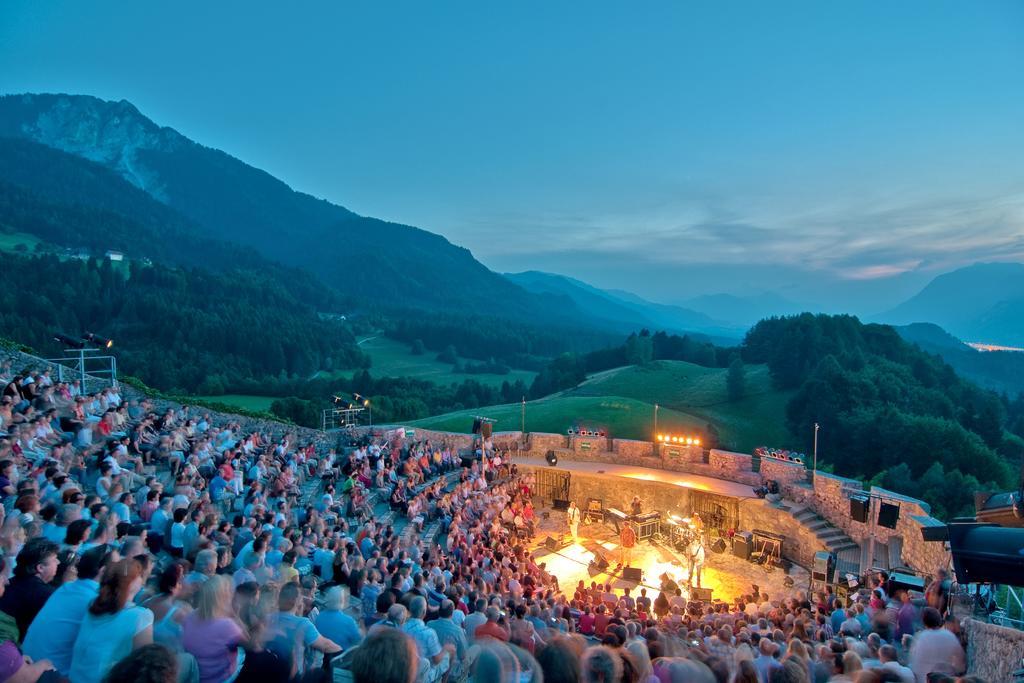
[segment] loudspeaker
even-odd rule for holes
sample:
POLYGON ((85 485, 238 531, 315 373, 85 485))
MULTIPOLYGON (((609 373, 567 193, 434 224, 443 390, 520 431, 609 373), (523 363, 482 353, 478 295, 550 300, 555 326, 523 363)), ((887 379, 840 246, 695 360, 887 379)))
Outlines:
POLYGON ((474 418, 472 425, 472 434, 477 435, 475 434, 480 434, 482 425, 482 421, 478 418, 474 418))
POLYGON ((481 426, 481 431, 482 435, 485 439, 491 437, 493 427, 492 423, 488 422, 483 422, 481 426))
POLYGON ((720 554, 724 553, 727 547, 725 540, 720 537, 712 544, 711 549, 713 553, 720 554))
POLYGON ((746 561, 750 561, 752 552, 752 542, 750 532, 741 532, 733 538, 733 555, 746 561))
POLYGON ((547 462, 550 466, 557 466, 558 459, 556 454, 554 450, 549 450, 546 455, 545 458, 547 462))
POLYGON ((831 553, 824 551, 815 552, 813 563, 812 572, 812 580, 825 583, 831 583, 835 562, 831 553))
POLYGON ((642 581, 642 572, 641 568, 633 567, 625 567, 622 571, 622 578, 627 581, 638 583, 642 581))
POLYGON ((858 522, 865 523, 868 521, 869 511, 869 500, 867 499, 854 497, 850 499, 850 515, 853 520, 858 522))
POLYGON ((886 528, 895 529, 899 518, 900 506, 883 502, 880 504, 877 521, 878 525, 886 528))
POLYGON ((599 551, 595 551, 594 557, 589 564, 590 567, 597 570, 602 571, 606 570, 609 566, 609 562, 599 551))
POLYGON ((558 541, 549 535, 545 538, 544 545, 548 550, 553 552, 558 550, 558 541))
POLYGON ((713 589, 709 588, 695 588, 690 589, 690 599, 710 603, 712 600, 713 589))

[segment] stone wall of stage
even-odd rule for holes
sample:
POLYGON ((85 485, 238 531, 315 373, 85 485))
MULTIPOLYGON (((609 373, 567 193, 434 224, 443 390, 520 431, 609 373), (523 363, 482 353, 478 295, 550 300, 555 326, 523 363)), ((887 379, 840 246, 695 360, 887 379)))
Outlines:
MULTIPOLYGON (((621 439, 540 433, 501 432, 492 436, 496 444, 524 455, 542 457, 549 451, 555 451, 559 459, 626 465, 701 475, 744 484, 756 488, 772 480, 779 482, 784 500, 811 510, 862 546, 868 543, 869 525, 853 521, 850 516, 850 496, 865 492, 861 482, 821 472, 812 477, 806 464, 764 457, 760 458, 757 472, 751 454, 681 445, 621 439)), ((950 566, 950 556, 943 543, 924 542, 921 529, 942 523, 930 516, 930 509, 925 502, 876 488, 871 492, 901 506, 896 529, 888 529, 875 525, 875 539, 889 547, 893 565, 905 565, 923 574, 932 574, 937 568, 950 566)), ((759 528, 784 534, 792 541, 784 546, 786 556, 806 567, 816 551, 825 549, 815 534, 787 513, 756 499, 739 502, 737 514, 739 528, 745 530, 759 528)), ((667 486, 667 491, 651 491, 659 501, 663 495, 667 505, 658 508, 667 511, 690 506, 688 490, 666 484, 612 478, 599 487, 605 497, 625 500, 626 488, 642 485, 646 487, 667 486)), ((415 428, 415 438, 450 443, 459 448, 471 448, 472 436, 415 428)), ((375 427, 374 432, 380 434, 393 427, 375 427)), ((585 475, 573 473, 573 481, 585 475)))
MULTIPOLYGON (((810 530, 788 513, 757 498, 739 499, 686 488, 671 483, 642 480, 618 476, 572 471, 570 481, 570 497, 581 509, 586 510, 590 499, 599 500, 604 508, 612 507, 628 512, 628 505, 634 495, 640 495, 646 511, 656 510, 662 513, 662 519, 671 514, 689 518, 697 507, 697 498, 707 498, 725 508, 728 515, 738 519, 740 529, 759 529, 785 535, 787 539, 782 548, 784 557, 804 567, 810 566, 814 553, 826 549, 810 530)), ((522 469, 533 470, 540 466, 526 465, 522 469)))

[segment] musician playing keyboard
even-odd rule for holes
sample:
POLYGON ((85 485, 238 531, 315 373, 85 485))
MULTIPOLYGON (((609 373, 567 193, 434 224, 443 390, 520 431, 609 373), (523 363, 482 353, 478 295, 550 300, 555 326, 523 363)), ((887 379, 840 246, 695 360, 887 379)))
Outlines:
POLYGON ((641 500, 639 496, 634 496, 630 505, 630 511, 633 516, 637 516, 642 514, 642 505, 641 500))

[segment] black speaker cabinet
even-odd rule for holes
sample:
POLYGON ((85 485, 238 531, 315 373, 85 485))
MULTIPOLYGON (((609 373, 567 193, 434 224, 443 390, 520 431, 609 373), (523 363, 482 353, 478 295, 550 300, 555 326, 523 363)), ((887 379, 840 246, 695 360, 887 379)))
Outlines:
POLYGON ((690 589, 690 599, 707 603, 711 603, 712 599, 713 589, 709 588, 695 588, 690 589))
POLYGON ((553 500, 553 510, 559 510, 564 511, 568 510, 570 500, 557 499, 557 498, 553 500))
POLYGON ((638 583, 642 580, 642 571, 640 568, 630 567, 625 567, 622 571, 622 578, 627 581, 638 583))
POLYGON ((712 553, 720 554, 724 553, 727 548, 727 545, 724 539, 720 537, 712 544, 711 549, 712 553))
POLYGON ((895 529, 899 518, 900 509, 899 505, 882 502, 879 507, 878 517, 877 522, 879 526, 891 529, 895 529))
POLYGON ((749 532, 739 532, 733 539, 733 555, 747 561, 750 561, 753 550, 752 534, 749 532))
POLYGON ((865 523, 868 521, 869 513, 869 507, 870 503, 868 499, 858 498, 850 498, 850 515, 853 520, 858 522, 865 523))

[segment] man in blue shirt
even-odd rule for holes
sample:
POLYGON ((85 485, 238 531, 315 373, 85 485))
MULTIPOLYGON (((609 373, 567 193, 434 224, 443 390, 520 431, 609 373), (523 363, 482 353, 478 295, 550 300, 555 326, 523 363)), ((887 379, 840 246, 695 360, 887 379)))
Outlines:
POLYGON ((303 605, 300 586, 294 582, 288 582, 281 588, 278 599, 279 612, 276 616, 271 632, 274 636, 267 644, 267 648, 283 660, 294 664, 294 670, 301 675, 305 670, 305 656, 308 649, 317 650, 331 656, 342 651, 339 645, 320 634, 317 628, 307 617, 297 615, 303 605))
POLYGON ((31 624, 23 642, 23 652, 35 661, 49 659, 62 676, 67 676, 71 665, 71 657, 75 641, 89 605, 98 596, 100 573, 107 563, 119 559, 117 552, 105 544, 91 549, 83 554, 78 563, 78 579, 59 588, 51 595, 31 624))
POLYGON ((409 607, 409 617, 403 625, 402 630, 412 637, 416 644, 419 656, 430 661, 431 669, 426 676, 426 680, 441 680, 450 667, 450 661, 454 653, 455 647, 449 644, 442 646, 436 632, 424 624, 424 618, 426 614, 427 605, 425 597, 417 595, 410 600, 409 607))
POLYGON ((358 645, 362 640, 362 634, 355 620, 343 611, 346 606, 346 590, 339 586, 334 586, 326 593, 324 609, 320 612, 315 621, 315 625, 319 632, 346 650, 358 645))
POLYGON ((454 649, 454 655, 451 677, 458 678, 461 673, 459 669, 461 663, 464 659, 468 648, 468 644, 465 631, 453 621, 452 617, 454 613, 454 603, 448 599, 444 599, 440 605, 437 619, 431 621, 427 626, 435 632, 442 646, 451 645, 454 649))

